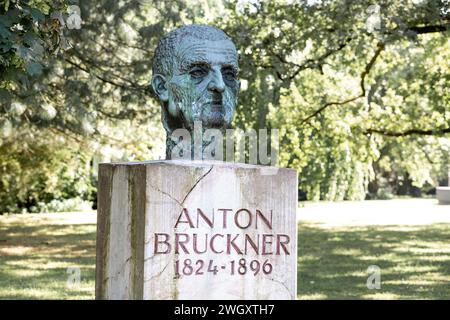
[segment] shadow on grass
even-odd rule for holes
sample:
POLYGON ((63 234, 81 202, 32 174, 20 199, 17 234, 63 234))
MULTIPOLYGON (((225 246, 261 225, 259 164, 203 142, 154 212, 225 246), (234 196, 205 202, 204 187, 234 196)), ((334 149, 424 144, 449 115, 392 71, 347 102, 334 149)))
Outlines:
MULTIPOLYGON (((298 239, 298 297, 305 299, 450 299, 450 224, 437 224, 426 226, 390 226, 323 228, 318 225, 300 223, 298 239), (367 270, 370 265, 377 265, 381 270, 381 288, 377 290, 369 290, 366 285, 368 275, 367 270)), ((17 224, 0 225, 0 299, 94 299, 95 265, 95 224, 69 225, 40 224, 31 226, 17 224), (71 288, 67 283, 70 275, 67 268, 80 268, 80 286, 71 288)))
POLYGON ((15 224, 14 225, 0 226, 0 299, 94 299, 95 263, 95 224, 71 225, 59 225, 41 224, 34 226, 23 226, 15 224), (79 274, 80 285, 75 284, 79 274))
POLYGON ((427 226, 391 226, 351 227, 327 229, 312 224, 300 223, 298 238, 298 298, 304 299, 450 299, 450 224, 435 224, 427 226), (372 265, 379 266, 381 273, 381 289, 367 289, 367 282, 369 275, 367 268, 372 265))

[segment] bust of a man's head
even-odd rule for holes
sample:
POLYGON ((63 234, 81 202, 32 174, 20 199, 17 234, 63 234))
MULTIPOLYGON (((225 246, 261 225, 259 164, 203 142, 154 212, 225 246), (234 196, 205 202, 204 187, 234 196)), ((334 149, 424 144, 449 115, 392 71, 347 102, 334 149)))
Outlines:
MULTIPOLYGON (((229 127, 234 115, 240 83, 237 77, 238 71, 238 56, 235 46, 231 40, 222 30, 206 25, 188 25, 172 31, 161 39, 155 52, 153 63, 152 87, 162 104, 162 121, 168 137, 176 129, 184 128, 192 132, 195 122, 200 121, 204 129, 216 129, 223 130, 229 127)), ((169 138, 167 148, 169 148, 169 138)))

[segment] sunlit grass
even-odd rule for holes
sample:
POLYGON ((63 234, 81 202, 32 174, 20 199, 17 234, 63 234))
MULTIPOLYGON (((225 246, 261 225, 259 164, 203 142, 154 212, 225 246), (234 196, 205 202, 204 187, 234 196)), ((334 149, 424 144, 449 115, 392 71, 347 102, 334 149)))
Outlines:
POLYGON ((95 224, 91 223, 81 224, 74 224, 69 213, 66 221, 63 213, 58 215, 44 215, 40 217, 36 215, 22 215, 0 216, 0 298, 5 299, 94 299, 95 245, 95 224), (80 284, 68 281, 71 274, 69 268, 80 268, 80 284))
MULTIPOLYGON (((300 223, 298 239, 298 299, 450 299, 450 224, 443 223, 423 226, 402 226, 342 227, 326 228, 310 223, 300 223), (366 285, 368 276, 367 269, 370 265, 378 265, 381 270, 381 288, 369 290, 366 285)), ((93 299, 95 279, 95 218, 81 214, 75 215, 66 214, 0 216, 0 299, 93 299), (68 280, 70 275, 67 268, 80 268, 81 284, 73 286, 68 280)))
POLYGON ((347 227, 323 228, 318 225, 310 223, 300 223, 298 239, 298 299, 450 299, 450 224, 443 223, 421 226, 397 226, 347 227), (380 267, 381 273, 381 289, 367 289, 368 268, 371 264, 380 267))

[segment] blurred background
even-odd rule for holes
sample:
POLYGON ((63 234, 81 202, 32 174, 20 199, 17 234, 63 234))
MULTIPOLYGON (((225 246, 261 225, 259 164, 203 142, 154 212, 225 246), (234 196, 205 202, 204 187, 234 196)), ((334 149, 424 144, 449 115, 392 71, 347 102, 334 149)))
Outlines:
POLYGON ((450 132, 449 83, 450 48, 448 26, 450 22, 448 1, 259 1, 148 1, 9 1, 1 0, 0 5, 0 103, 0 212, 28 212, 76 210, 95 206, 97 166, 99 162, 149 160, 164 158, 165 134, 160 123, 160 106, 150 93, 151 59, 159 37, 182 24, 205 23, 222 28, 231 36, 239 49, 242 87, 234 125, 243 129, 276 128, 280 130, 279 166, 296 168, 299 173, 299 200, 342 200, 385 199, 397 196, 428 196, 434 194, 436 186, 448 184, 450 139, 445 134, 450 132))

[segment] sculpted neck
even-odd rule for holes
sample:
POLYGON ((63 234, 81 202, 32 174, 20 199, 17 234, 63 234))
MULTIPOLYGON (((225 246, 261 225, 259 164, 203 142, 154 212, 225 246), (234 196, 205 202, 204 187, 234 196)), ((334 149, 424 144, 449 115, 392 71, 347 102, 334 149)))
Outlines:
POLYGON ((179 159, 192 160, 225 160, 226 140, 226 128, 215 129, 198 127, 195 126, 195 128, 190 130, 185 128, 178 129, 166 134, 166 159, 169 160, 179 159))

